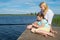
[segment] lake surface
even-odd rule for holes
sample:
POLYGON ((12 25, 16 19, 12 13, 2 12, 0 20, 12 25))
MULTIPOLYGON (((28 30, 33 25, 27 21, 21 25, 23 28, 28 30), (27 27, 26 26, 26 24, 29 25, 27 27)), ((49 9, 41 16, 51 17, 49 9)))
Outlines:
POLYGON ((28 24, 34 22, 36 20, 36 16, 0 16, 0 40, 17 40, 18 37, 23 33, 26 28, 27 25, 23 25, 25 24, 28 24), (13 25, 8 25, 8 24, 12 24, 13 25), (20 25, 21 23, 22 25, 20 25), (4 26, 4 24, 5 24, 5 25, 4 26), (15 24, 15 25, 14 26, 14 24, 15 24), (17 24, 19 25, 16 25, 17 24))

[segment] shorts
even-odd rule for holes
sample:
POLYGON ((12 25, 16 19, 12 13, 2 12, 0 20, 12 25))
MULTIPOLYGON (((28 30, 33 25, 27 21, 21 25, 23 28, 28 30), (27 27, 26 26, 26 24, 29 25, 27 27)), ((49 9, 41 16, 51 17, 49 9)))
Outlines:
POLYGON ((41 28, 37 28, 36 30, 36 28, 32 28, 31 31, 32 32, 34 33, 41 30, 42 31, 50 32, 50 28, 46 28, 42 27, 41 28))
POLYGON ((46 28, 42 27, 43 28, 39 28, 34 31, 39 31, 39 30, 43 31, 50 32, 50 28, 46 28))

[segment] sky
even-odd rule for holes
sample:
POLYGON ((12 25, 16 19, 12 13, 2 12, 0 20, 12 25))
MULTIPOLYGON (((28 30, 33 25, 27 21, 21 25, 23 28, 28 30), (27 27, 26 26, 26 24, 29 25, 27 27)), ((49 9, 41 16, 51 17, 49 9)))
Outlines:
POLYGON ((0 14, 22 14, 31 13, 35 13, 36 11, 36 13, 40 11, 39 4, 42 2, 46 2, 49 8, 56 14, 60 14, 60 0, 0 0, 0 14))

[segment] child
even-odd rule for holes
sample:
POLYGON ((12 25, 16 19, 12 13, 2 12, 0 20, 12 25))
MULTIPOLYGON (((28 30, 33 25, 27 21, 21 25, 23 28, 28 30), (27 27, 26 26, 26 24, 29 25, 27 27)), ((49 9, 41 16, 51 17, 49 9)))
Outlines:
POLYGON ((42 14, 37 14, 37 21, 31 25, 29 25, 32 32, 34 33, 38 33, 46 36, 47 38, 47 35, 54 37, 54 34, 50 33, 50 26, 49 26, 47 21, 48 20, 44 19, 44 15, 42 14), (33 26, 35 27, 32 27, 33 26))

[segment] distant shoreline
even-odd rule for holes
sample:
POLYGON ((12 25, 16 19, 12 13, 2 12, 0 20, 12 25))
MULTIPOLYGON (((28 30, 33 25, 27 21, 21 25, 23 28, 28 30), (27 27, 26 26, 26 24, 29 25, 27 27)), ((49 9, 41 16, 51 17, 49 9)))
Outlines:
POLYGON ((35 16, 35 14, 30 15, 32 14, 0 14, 0 16, 35 16))
MULTIPOLYGON (((0 14, 0 16, 36 16, 36 14, 0 14)), ((60 14, 55 14, 55 16, 60 16, 60 14)))

